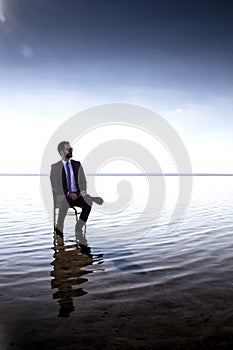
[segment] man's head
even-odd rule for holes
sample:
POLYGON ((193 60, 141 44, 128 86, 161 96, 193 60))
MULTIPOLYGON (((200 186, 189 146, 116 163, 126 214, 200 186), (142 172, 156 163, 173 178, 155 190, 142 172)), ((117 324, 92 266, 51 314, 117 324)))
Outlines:
POLYGON ((57 149, 59 153, 63 160, 70 160, 68 159, 72 158, 72 151, 73 149, 71 147, 69 142, 67 141, 63 141, 59 143, 57 149))

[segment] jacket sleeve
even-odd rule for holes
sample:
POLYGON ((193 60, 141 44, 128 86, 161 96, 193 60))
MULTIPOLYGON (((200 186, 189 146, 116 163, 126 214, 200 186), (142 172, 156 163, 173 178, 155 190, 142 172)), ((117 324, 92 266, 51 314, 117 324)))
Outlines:
POLYGON ((52 189, 56 194, 64 194, 64 190, 62 184, 62 167, 58 166, 57 164, 53 164, 51 167, 50 178, 52 189))
POLYGON ((86 179, 82 165, 80 164, 79 168, 78 181, 80 191, 86 191, 87 187, 87 184, 86 179))
POLYGON ((54 192, 56 192, 56 179, 54 166, 52 164, 50 174, 50 178, 52 190, 54 192))

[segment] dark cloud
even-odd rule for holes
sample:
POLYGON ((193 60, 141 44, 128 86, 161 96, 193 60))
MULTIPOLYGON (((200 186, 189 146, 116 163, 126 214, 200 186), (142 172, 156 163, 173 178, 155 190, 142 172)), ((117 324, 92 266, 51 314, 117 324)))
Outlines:
POLYGON ((220 87, 231 85, 232 76, 233 40, 232 1, 226 0, 221 1, 215 0, 164 0, 159 1, 145 0, 102 0, 98 1, 94 0, 39 0, 9 0, 4 2, 6 21, 1 24, 0 44, 1 48, 0 60, 1 66, 25 66, 30 69, 47 69, 59 66, 69 70, 74 74, 74 80, 89 65, 97 79, 108 71, 104 78, 121 79, 129 80, 133 83, 154 84, 186 86, 192 80, 194 86, 212 86, 218 83, 220 87))

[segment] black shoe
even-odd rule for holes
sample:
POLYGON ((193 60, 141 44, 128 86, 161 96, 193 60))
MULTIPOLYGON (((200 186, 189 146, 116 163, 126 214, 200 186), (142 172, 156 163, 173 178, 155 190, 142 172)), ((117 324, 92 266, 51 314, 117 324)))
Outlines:
POLYGON ((101 197, 91 197, 92 201, 99 205, 102 205, 104 201, 103 200, 101 197))
POLYGON ((55 229, 55 233, 62 238, 63 238, 63 232, 61 231, 56 227, 55 229))
POLYGON ((91 248, 85 245, 81 244, 79 244, 81 253, 87 255, 92 258, 91 249, 91 248))

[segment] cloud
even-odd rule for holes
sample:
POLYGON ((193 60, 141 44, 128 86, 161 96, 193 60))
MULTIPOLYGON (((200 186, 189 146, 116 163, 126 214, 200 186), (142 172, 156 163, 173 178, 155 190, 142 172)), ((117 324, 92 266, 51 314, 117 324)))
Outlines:
POLYGON ((6 21, 6 17, 4 16, 3 7, 3 0, 0 0, 0 22, 5 22, 6 21))
POLYGON ((31 47, 25 44, 24 44, 22 45, 21 46, 21 50, 20 50, 22 55, 23 55, 24 58, 29 59, 33 58, 34 55, 32 50, 31 47))

